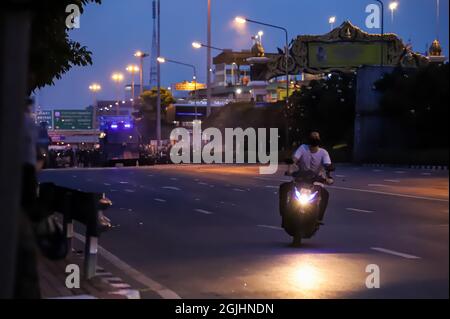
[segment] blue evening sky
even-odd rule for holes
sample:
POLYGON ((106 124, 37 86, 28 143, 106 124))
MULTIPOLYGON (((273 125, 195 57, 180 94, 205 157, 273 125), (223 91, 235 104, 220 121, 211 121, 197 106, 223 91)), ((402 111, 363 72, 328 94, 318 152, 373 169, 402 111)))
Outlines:
MULTIPOLYGON (((110 79, 112 71, 120 71, 127 75, 127 83, 131 80, 125 69, 127 64, 138 63, 132 54, 138 49, 150 52, 152 37, 152 0, 104 0, 102 5, 88 5, 81 19, 81 28, 71 32, 71 37, 85 45, 93 52, 93 66, 74 68, 52 87, 46 87, 38 93, 38 103, 44 108, 83 108, 92 103, 93 98, 88 89, 89 84, 93 82, 100 83, 103 88, 97 98, 102 99, 114 99, 115 86, 110 79)), ((347 20, 369 32, 375 33, 381 30, 367 30, 364 25, 366 17, 365 9, 368 4, 377 2, 369 0, 212 0, 213 36, 213 46, 238 50, 249 49, 252 43, 251 36, 260 30, 264 30, 263 44, 267 51, 275 51, 277 47, 283 47, 284 36, 280 31, 249 24, 244 30, 238 30, 233 23, 234 16, 239 15, 274 24, 285 26, 289 30, 291 39, 300 34, 323 34, 331 30, 327 20, 331 16, 337 16, 336 26, 347 20)), ((206 75, 206 50, 194 50, 190 44, 195 40, 206 42, 206 22, 207 0, 161 0, 162 23, 161 34, 162 55, 172 59, 194 64, 199 68, 199 81, 204 82, 206 75)), ((392 23, 390 11, 386 10, 386 32, 395 32, 406 42, 412 41, 414 51, 424 52, 426 44, 430 44, 436 37, 436 0, 399 0, 400 5, 392 23)), ((168 64, 162 66, 162 82, 164 86, 191 78, 191 69, 168 64)), ((449 0, 441 0, 441 9, 440 38, 446 55, 448 55, 449 40, 449 0)), ((149 72, 149 64, 147 59, 145 69, 145 81, 148 82, 149 72)), ((389 0, 384 0, 387 8, 389 0)))

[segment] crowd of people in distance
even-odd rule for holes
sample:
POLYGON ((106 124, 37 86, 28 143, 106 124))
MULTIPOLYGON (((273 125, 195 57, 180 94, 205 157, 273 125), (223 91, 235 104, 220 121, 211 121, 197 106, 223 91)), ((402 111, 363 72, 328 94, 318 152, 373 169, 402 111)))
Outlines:
POLYGON ((68 148, 70 149, 58 150, 53 149, 49 150, 48 155, 47 167, 50 168, 82 167, 97 167, 102 166, 101 153, 98 149, 84 149, 68 148))

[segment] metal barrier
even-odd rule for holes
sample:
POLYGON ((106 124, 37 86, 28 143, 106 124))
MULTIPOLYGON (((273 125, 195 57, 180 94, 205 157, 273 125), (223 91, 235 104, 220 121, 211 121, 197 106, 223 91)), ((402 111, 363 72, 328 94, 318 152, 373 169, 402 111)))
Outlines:
POLYGON ((112 227, 110 220, 104 215, 104 211, 112 205, 111 201, 105 197, 105 194, 99 193, 89 193, 58 186, 52 183, 44 183, 39 185, 39 197, 44 199, 47 208, 54 212, 62 213, 63 219, 63 230, 66 238, 69 252, 73 249, 74 226, 74 220, 86 226, 84 257, 84 274, 87 279, 90 279, 96 275, 97 256, 98 248, 98 240, 101 234, 112 227))

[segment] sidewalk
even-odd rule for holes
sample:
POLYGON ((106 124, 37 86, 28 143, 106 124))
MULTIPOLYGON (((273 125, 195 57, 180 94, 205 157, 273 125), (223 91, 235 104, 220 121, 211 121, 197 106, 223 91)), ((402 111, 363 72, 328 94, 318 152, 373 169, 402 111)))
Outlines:
POLYGON ((61 299, 140 299, 140 291, 125 282, 118 276, 118 272, 113 273, 97 266, 97 276, 89 280, 83 279, 83 252, 71 252, 65 260, 57 261, 51 261, 42 256, 38 256, 38 270, 40 283, 41 295, 44 299, 52 298, 61 299), (65 286, 66 278, 69 274, 65 273, 66 266, 70 264, 77 264, 80 268, 80 289, 70 289, 65 286))

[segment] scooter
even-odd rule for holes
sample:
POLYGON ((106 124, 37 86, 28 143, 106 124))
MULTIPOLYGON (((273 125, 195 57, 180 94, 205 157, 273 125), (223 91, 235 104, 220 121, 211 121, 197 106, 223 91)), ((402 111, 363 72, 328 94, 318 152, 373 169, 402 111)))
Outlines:
MULTIPOLYGON (((312 238, 320 228, 321 224, 319 220, 321 197, 321 189, 332 182, 331 176, 329 175, 332 168, 327 172, 328 179, 318 175, 311 171, 303 172, 287 173, 286 175, 292 176, 293 180, 288 193, 286 197, 279 199, 287 202, 279 204, 284 206, 284 210, 282 226, 288 234, 294 238, 293 242, 293 246, 297 247, 301 246, 302 240, 312 238)), ((292 160, 287 160, 286 163, 292 166, 292 160)))

